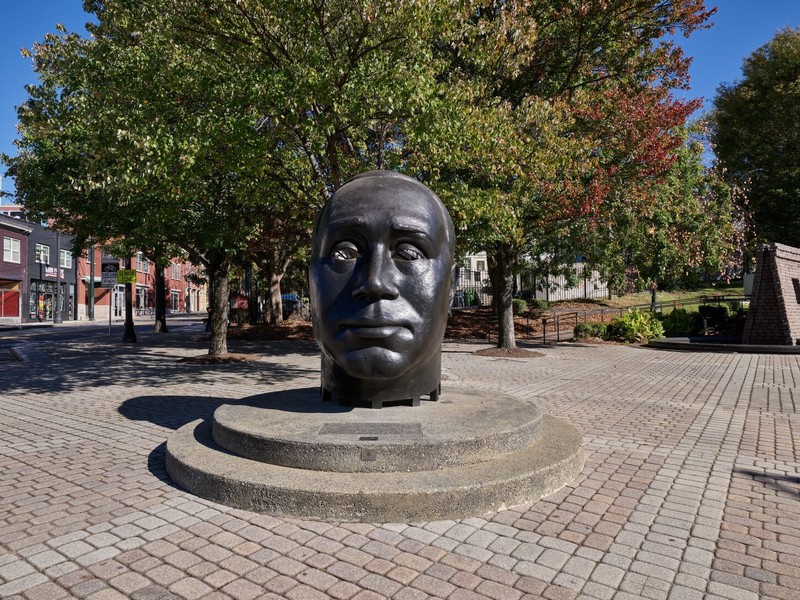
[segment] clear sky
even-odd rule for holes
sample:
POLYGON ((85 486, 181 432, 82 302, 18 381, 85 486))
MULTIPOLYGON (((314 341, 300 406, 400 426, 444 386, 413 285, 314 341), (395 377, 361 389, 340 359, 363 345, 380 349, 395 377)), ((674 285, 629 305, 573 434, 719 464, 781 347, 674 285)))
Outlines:
MULTIPOLYGON (((707 6, 718 5, 718 11, 713 20, 714 24, 710 29, 697 32, 687 40, 680 39, 687 54, 694 57, 691 69, 691 92, 679 92, 680 96, 688 98, 703 97, 708 108, 720 83, 733 82, 740 76, 742 61, 755 50, 770 40, 780 28, 800 26, 800 0, 706 0, 707 6)), ((29 60, 23 59, 20 54, 20 48, 30 48, 33 42, 41 40, 46 33, 54 31, 56 23, 62 23, 69 30, 83 33, 87 15, 82 12, 82 0, 36 0, 21 2, 13 0, 0 0, 0 22, 3 26, 0 39, 0 152, 12 155, 17 154, 12 142, 16 136, 16 106, 25 101, 24 85, 35 80, 29 60)), ((13 181, 3 180, 3 190, 13 190, 13 181)))

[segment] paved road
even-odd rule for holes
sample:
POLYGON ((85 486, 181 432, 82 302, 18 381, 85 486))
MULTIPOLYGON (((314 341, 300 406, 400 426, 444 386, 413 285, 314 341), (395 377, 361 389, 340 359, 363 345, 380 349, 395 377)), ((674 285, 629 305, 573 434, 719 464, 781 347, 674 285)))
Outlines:
POLYGON ((202 366, 176 362, 181 357, 205 352, 199 326, 185 326, 168 335, 141 333, 139 345, 125 345, 106 336, 18 340, 28 361, 0 364, 0 598, 185 599, 445 598, 463 600, 482 598, 715 599, 800 598, 800 356, 692 354, 619 346, 565 346, 543 348, 544 357, 527 361, 473 356, 474 345, 446 343, 443 364, 449 380, 509 392, 536 402, 547 412, 572 422, 584 435, 588 461, 580 478, 540 502, 458 521, 381 524, 324 523, 260 515, 207 502, 175 488, 163 471, 163 444, 172 430, 213 410, 221 403, 271 391, 317 384, 318 357, 314 345, 303 343, 232 344, 232 350, 264 353, 260 362, 202 366))

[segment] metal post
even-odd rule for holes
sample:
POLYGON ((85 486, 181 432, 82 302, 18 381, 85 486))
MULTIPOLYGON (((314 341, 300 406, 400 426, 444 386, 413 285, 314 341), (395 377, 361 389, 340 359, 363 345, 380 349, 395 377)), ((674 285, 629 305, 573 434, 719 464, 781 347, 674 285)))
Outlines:
POLYGON ((95 292, 94 283, 94 274, 95 270, 94 263, 94 244, 92 239, 89 260, 89 292, 88 321, 95 321, 94 308, 94 296, 95 292))
POLYGON ((56 280, 56 287, 55 308, 53 316, 54 324, 59 324, 63 322, 61 311, 61 304, 62 300, 61 291, 60 243, 60 233, 56 230, 56 269, 57 273, 56 280))

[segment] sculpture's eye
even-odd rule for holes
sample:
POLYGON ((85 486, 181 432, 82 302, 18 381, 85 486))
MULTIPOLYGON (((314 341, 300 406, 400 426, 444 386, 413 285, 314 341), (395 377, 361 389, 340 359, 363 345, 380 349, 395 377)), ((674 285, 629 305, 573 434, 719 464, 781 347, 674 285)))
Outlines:
POLYGON ((336 244, 331 251, 330 255, 332 259, 342 261, 355 259, 359 257, 360 253, 356 245, 348 241, 344 241, 336 244))
POLYGON ((407 261, 413 261, 426 258, 424 254, 420 249, 409 243, 400 243, 395 249, 393 256, 396 259, 407 261))

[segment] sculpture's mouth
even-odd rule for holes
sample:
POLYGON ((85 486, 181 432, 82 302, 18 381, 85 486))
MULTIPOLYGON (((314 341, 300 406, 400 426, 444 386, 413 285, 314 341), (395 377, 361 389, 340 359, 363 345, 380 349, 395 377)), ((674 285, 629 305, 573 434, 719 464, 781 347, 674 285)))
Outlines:
POLYGON ((403 338, 412 334, 412 328, 410 324, 401 320, 397 320, 381 318, 372 318, 366 317, 362 319, 355 319, 345 320, 339 323, 339 331, 345 335, 365 339, 377 339, 388 338, 400 334, 403 338))
POLYGON ((390 324, 377 324, 373 325, 359 324, 350 324, 341 327, 342 331, 350 335, 361 338, 369 338, 378 339, 390 337, 408 329, 402 325, 390 324))

